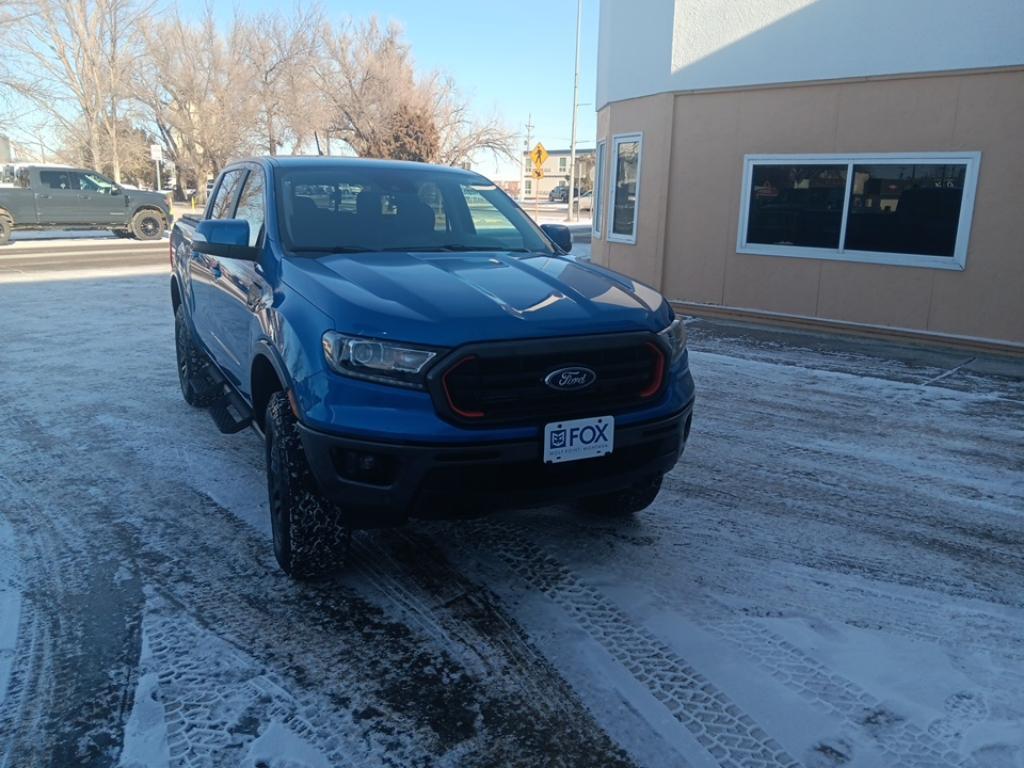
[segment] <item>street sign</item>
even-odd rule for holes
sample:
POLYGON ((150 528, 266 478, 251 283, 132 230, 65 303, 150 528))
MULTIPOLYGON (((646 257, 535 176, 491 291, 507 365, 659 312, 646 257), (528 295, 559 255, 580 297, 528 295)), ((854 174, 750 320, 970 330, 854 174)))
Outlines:
POLYGON ((535 167, 532 172, 532 177, 537 180, 544 178, 544 173, 543 169, 539 167, 535 167))
POLYGON ((161 145, 157 144, 151 144, 150 149, 150 155, 151 159, 157 162, 162 161, 162 149, 161 145))
POLYGON ((540 169, 550 154, 548 152, 539 141, 530 154, 535 169, 540 169))

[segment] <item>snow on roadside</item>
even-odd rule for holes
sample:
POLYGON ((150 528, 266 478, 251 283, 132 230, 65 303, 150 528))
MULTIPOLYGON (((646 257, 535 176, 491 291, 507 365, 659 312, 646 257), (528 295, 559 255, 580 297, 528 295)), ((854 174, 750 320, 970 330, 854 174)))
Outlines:
POLYGON ((21 595, 18 583, 18 571, 19 561, 12 527, 4 517, 0 516, 0 704, 4 701, 10 679, 18 633, 21 604, 21 595))

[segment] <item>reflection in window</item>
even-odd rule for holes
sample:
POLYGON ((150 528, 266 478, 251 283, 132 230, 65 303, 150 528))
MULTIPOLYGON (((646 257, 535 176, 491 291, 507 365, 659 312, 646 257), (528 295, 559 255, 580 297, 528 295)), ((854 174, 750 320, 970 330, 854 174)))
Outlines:
POLYGON ((230 218, 237 190, 244 176, 244 171, 240 170, 228 171, 223 176, 212 204, 210 218, 215 219, 221 219, 230 218))
POLYGON ((828 248, 838 249, 847 172, 847 165, 816 165, 762 164, 754 166, 752 171, 747 240, 751 243, 828 248))
POLYGON ((255 170, 250 172, 239 198, 234 218, 247 221, 249 225, 249 246, 255 247, 259 240, 264 223, 264 180, 262 171, 255 170))
POLYGON ((846 248, 850 250, 912 254, 952 257, 954 253, 967 165, 916 164, 912 165, 870 164, 853 166, 853 178, 846 235, 846 248))
POLYGON ((629 242, 636 242, 637 188, 640 166, 641 138, 637 137, 619 137, 614 140, 614 164, 612 214, 611 228, 609 238, 629 242))
POLYGON ((962 269, 965 264, 979 153, 960 153, 798 156, 790 155, 747 157, 745 164, 745 196, 738 248, 741 252, 854 260, 878 263, 962 269))

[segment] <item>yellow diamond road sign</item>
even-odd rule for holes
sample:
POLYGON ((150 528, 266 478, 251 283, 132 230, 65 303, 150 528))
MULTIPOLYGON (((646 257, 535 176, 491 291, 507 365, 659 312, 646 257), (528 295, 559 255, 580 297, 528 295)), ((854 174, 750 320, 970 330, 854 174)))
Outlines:
POLYGON ((533 178, 539 180, 544 178, 544 171, 540 168, 534 168, 532 172, 533 178))
POLYGON ((548 157, 549 154, 542 144, 538 142, 538 143, 531 152, 530 156, 536 169, 540 169, 548 157))

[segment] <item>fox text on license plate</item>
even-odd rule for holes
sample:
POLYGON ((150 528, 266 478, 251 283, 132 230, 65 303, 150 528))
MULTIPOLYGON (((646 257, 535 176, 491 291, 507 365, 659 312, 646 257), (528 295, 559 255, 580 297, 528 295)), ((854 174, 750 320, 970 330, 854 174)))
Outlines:
POLYGON ((612 452, 614 440, 614 416, 603 416, 583 419, 561 421, 547 424, 544 431, 543 459, 545 463, 558 463, 606 455, 612 452))

